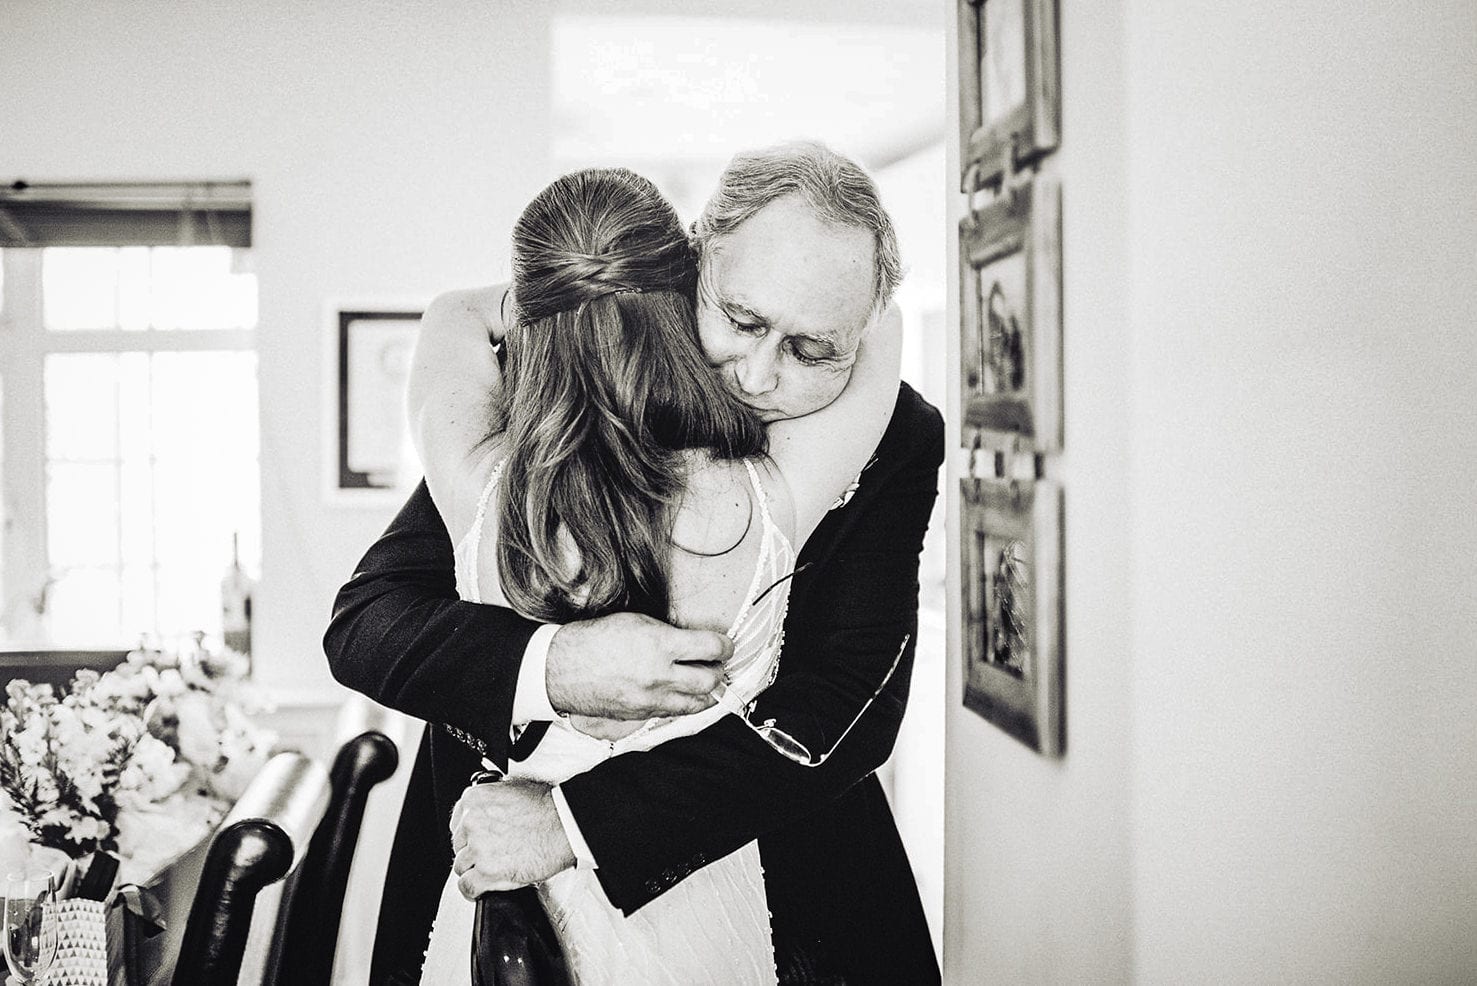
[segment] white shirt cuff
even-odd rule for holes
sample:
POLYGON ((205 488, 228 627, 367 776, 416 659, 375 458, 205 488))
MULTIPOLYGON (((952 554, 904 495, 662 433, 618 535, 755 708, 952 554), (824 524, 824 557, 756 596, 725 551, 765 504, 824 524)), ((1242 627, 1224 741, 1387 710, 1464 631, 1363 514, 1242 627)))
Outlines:
POLYGON ((548 698, 546 680, 546 667, 549 650, 553 636, 562 626, 557 624, 544 624, 536 630, 527 644, 515 687, 512 711, 512 723, 515 728, 536 720, 553 721, 557 716, 548 698))
POLYGON ((553 801, 566 837, 576 858, 576 869, 597 869, 598 865, 588 844, 583 837, 560 787, 555 785, 551 792, 553 801))

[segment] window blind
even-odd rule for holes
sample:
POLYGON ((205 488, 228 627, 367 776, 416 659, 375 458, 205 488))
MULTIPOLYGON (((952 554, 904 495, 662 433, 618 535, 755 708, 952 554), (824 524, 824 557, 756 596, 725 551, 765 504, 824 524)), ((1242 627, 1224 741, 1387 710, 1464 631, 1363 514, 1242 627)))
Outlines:
POLYGON ((177 183, 32 183, 21 180, 0 186, 0 247, 97 246, 251 246, 252 214, 250 181, 233 181, 177 183))

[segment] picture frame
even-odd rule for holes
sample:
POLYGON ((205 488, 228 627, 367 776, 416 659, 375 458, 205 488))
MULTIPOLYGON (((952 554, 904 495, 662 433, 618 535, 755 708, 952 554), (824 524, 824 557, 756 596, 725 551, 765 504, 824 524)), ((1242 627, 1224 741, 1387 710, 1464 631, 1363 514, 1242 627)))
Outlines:
POLYGON ((961 479, 961 596, 964 705, 1027 746, 1047 757, 1060 757, 1065 753, 1064 702, 1062 539, 1063 507, 1061 487, 1047 480, 1026 482, 986 478, 961 479))
POLYGON ((407 474, 412 463, 405 404, 405 386, 424 305, 398 303, 330 303, 327 307, 329 348, 325 446, 329 454, 325 467, 326 498, 332 502, 364 504, 399 502, 408 492, 413 478, 407 474))
POLYGON ((1035 160, 1057 148, 1060 137, 1060 98, 1057 0, 958 0, 960 146, 961 177, 966 193, 996 180, 1005 172, 1035 160))
POLYGON ((1042 175, 1007 190, 984 208, 969 214, 958 224, 961 303, 960 363, 961 429, 966 436, 977 430, 1017 435, 1027 440, 1036 453, 1060 451, 1063 439, 1061 219, 1060 184, 1054 177, 1042 175))

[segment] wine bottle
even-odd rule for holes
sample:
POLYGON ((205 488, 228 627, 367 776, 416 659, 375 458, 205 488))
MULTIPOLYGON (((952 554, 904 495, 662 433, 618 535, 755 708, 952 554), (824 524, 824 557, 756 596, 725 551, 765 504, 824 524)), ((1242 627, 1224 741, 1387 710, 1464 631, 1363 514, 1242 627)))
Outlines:
POLYGON ((477 899, 471 961, 473 986, 569 986, 570 981, 561 946, 533 887, 524 887, 516 890, 484 893, 477 899))
POLYGON ((222 640, 227 649, 248 656, 251 652, 251 634, 252 582, 240 565, 239 548, 239 533, 232 533, 232 561, 221 581, 222 640))

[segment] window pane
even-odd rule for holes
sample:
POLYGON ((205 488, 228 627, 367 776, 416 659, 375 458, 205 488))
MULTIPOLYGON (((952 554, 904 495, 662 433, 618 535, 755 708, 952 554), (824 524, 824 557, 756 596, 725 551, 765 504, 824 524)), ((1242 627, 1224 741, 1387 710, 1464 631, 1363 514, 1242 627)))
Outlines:
POLYGON ((113 248, 55 247, 43 250, 43 309, 46 328, 56 330, 98 329, 114 327, 118 324, 117 307, 119 251, 113 248))
POLYGON ((114 354, 51 354, 45 358, 45 421, 47 457, 52 460, 114 460, 118 455, 118 356, 114 354))
POLYGON ((120 583, 120 596, 122 643, 130 643, 140 634, 156 631, 156 596, 154 570, 146 566, 130 565, 123 568, 120 583))
POLYGON ((217 583, 231 560, 232 536, 238 531, 242 533, 243 565, 254 569, 255 558, 246 553, 259 539, 253 508, 256 500, 254 483, 246 484, 229 475, 188 462, 161 462, 156 469, 156 550, 164 581, 174 580, 176 571, 198 565, 214 573, 212 581, 217 583))
POLYGON ((150 327, 151 306, 150 289, 150 247, 122 247, 118 252, 118 327, 130 331, 144 331, 150 327))
POLYGON ((129 564, 152 565, 154 558, 155 525, 154 520, 154 475, 149 460, 143 458, 125 460, 120 466, 120 494, 119 498, 120 548, 122 559, 129 564))
POLYGON ((222 246, 194 247, 46 248, 43 257, 43 302, 47 329, 60 330, 119 328, 127 330, 224 329, 252 328, 257 322, 257 279, 242 260, 246 253, 222 246))
POLYGON ((157 457, 208 457, 255 460, 257 453, 256 356, 249 352, 222 353, 160 353, 153 358, 153 446, 157 457))
POLYGON ((118 559, 117 466, 112 463, 50 463, 47 470, 47 510, 48 558, 53 571, 81 565, 115 565, 118 559))
POLYGON ((162 571, 158 587, 158 633, 167 636, 175 636, 200 631, 217 636, 220 631, 220 580, 225 568, 200 567, 175 568, 166 575, 162 571))
POLYGON ((50 637, 55 643, 89 645, 113 644, 127 641, 119 624, 119 581, 116 570, 105 568, 80 568, 65 571, 51 587, 48 595, 47 624, 50 637))
POLYGON ((204 247, 156 247, 151 250, 150 325, 156 329, 233 329, 254 327, 257 319, 257 295, 255 274, 234 272, 233 249, 223 246, 204 247))
POLYGON ((146 353, 133 352, 118 354, 118 432, 119 457, 124 460, 147 462, 152 451, 152 357, 146 353))

